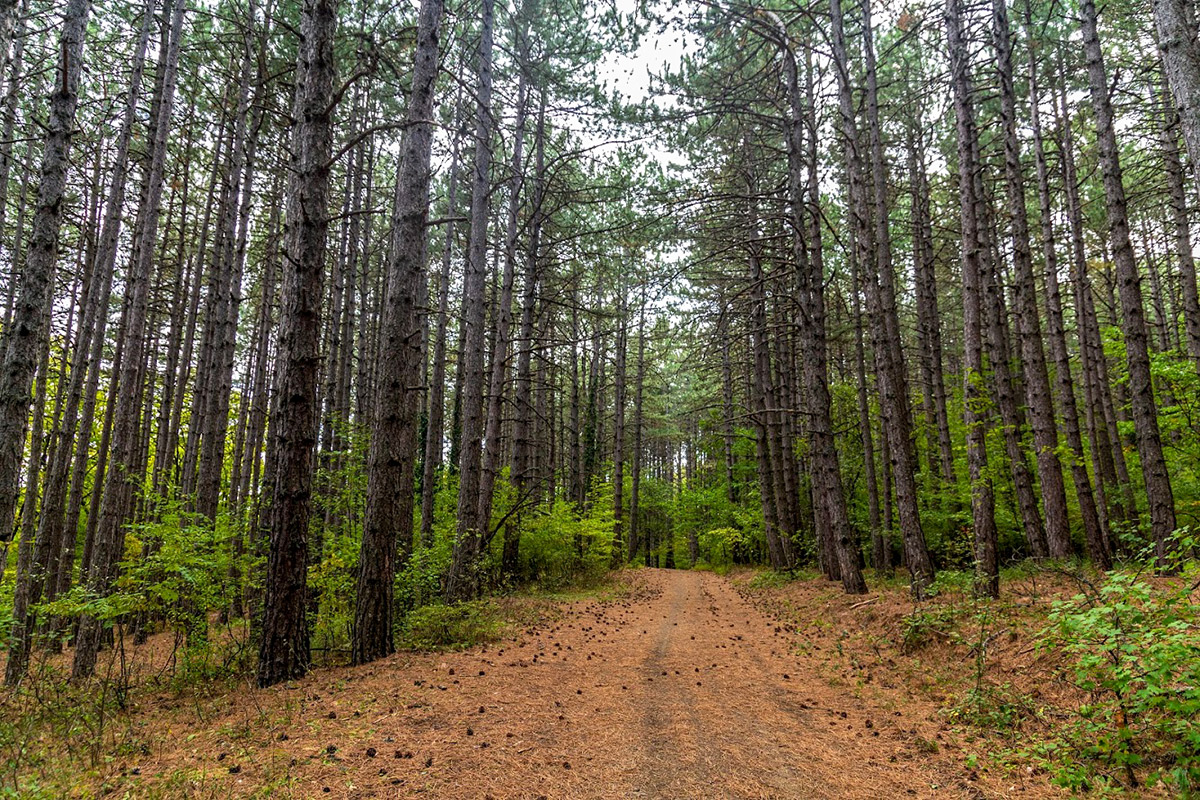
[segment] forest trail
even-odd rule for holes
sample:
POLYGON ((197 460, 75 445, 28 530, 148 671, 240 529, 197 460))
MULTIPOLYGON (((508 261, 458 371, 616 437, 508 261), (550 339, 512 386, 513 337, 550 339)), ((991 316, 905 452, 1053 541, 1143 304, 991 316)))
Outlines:
POLYGON ((552 664, 550 686, 574 680, 590 688, 576 702, 587 721, 561 740, 564 751, 601 752, 586 767, 596 775, 559 794, 565 797, 730 798, 871 798, 913 796, 959 796, 965 793, 935 790, 947 782, 927 765, 919 764, 910 738, 893 712, 870 708, 796 664, 791 636, 739 596, 727 580, 702 572, 652 570, 642 596, 611 609, 582 608, 575 613, 584 625, 582 645, 593 657, 574 667, 567 661, 552 664))
POLYGON ((173 734, 180 749, 146 772, 176 773, 188 762, 206 790, 226 787, 238 795, 271 786, 272 796, 492 798, 839 798, 1040 796, 1039 787, 998 785, 967 768, 931 707, 899 694, 892 701, 868 688, 839 685, 818 673, 817 658, 794 637, 744 599, 730 580, 709 573, 642 569, 631 576, 631 590, 617 599, 568 602, 552 623, 523 630, 518 638, 458 653, 399 654, 366 667, 319 670, 300 682, 228 700, 225 712, 173 734))
POLYGON ((903 732, 890 712, 868 708, 795 664, 789 635, 738 596, 728 581, 706 573, 663 570, 652 574, 649 595, 611 613, 602 611, 596 622, 603 624, 601 660, 583 666, 580 677, 605 692, 604 703, 592 711, 589 730, 604 732, 608 752, 628 752, 602 780, 610 785, 601 796, 680 798, 826 798, 924 796, 938 794, 932 787, 945 783, 931 770, 914 763, 903 732))

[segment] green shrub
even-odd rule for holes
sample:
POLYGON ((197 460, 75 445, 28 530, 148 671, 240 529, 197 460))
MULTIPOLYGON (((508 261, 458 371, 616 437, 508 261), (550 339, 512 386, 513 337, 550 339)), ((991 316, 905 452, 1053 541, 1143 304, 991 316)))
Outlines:
POLYGON ((947 641, 952 641, 951 632, 956 626, 959 619, 965 611, 962 607, 947 605, 930 605, 919 608, 903 618, 904 628, 901 645, 902 651, 907 654, 912 653, 926 646, 936 635, 947 641))
POLYGON ((573 504, 561 501, 542 512, 527 516, 521 537, 520 556, 522 575, 535 582, 544 590, 555 590, 571 584, 593 585, 604 577, 612 561, 614 526, 611 485, 597 484, 593 489, 592 504, 583 514, 579 514, 573 504))
POLYGON ((938 572, 935 580, 928 588, 927 592, 928 596, 951 595, 958 595, 962 597, 972 597, 975 578, 974 573, 968 570, 943 570, 938 572))
POLYGON ((746 534, 741 528, 721 527, 706 530, 699 534, 698 540, 702 561, 711 565, 728 565, 732 563, 734 553, 738 552, 745 544, 746 534))
POLYGON ((474 601, 452 605, 426 605, 409 612, 403 624, 402 645, 407 648, 420 650, 463 649, 496 640, 502 632, 503 621, 495 606, 485 601, 474 601))
POLYGON ((1148 785, 1162 782, 1183 796, 1195 796, 1200 790, 1200 673, 1200 631, 1190 593, 1195 574, 1172 586, 1156 587, 1136 574, 1113 572, 1098 586, 1090 586, 1068 601, 1056 601, 1039 645, 1066 654, 1072 662, 1065 677, 1088 697, 1075 719, 1041 750, 1059 783, 1081 791, 1110 783, 1115 772, 1128 787, 1137 787, 1140 773, 1148 785))

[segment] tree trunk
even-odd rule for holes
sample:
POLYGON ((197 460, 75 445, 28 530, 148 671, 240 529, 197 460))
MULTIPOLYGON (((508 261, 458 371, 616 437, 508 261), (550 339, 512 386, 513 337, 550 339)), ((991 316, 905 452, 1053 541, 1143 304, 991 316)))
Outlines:
MULTIPOLYGON (((31 386, 45 345, 53 297, 53 277, 58 254, 60 228, 63 216, 71 140, 74 131, 85 34, 92 0, 69 0, 64 10, 59 46, 60 57, 50 104, 37 198, 29 245, 18 279, 18 295, 13 317, 0 338, 3 359, 0 363, 0 539, 11 542, 13 518, 17 503, 24 441, 31 401, 31 386)), ((13 10, 11 6, 0 11, 0 41, 3 59, 7 57, 13 10)))
POLYGON ((757 250, 757 242, 750 242, 749 266, 750 298, 750 331, 752 356, 751 375, 752 413, 757 431, 756 448, 765 531, 770 565, 775 571, 790 568, 781 539, 788 534, 781 507, 782 491, 779 485, 774 430, 774 393, 771 381, 770 355, 766 339, 767 325, 764 278, 757 250))
POLYGON ((935 576, 921 525, 915 476, 916 461, 912 438, 912 425, 896 307, 887 202, 887 185, 879 118, 873 42, 869 4, 863 7, 864 50, 867 61, 867 108, 870 137, 871 174, 869 184, 862 164, 840 0, 831 0, 832 45, 839 90, 839 109, 854 223, 858 231, 859 262, 864 274, 869 311, 872 315, 881 404, 885 418, 884 430, 889 439, 892 475, 895 482, 897 508, 913 595, 920 600, 935 576), (875 198, 869 198, 873 186, 875 198))
POLYGON ((0 0, 0 66, 7 68, 9 64, 9 56, 11 43, 18 16, 18 9, 17 0, 0 0))
MULTIPOLYGON (((3 126, 0 130, 0 231, 6 231, 9 193, 13 162, 13 149, 19 102, 22 97, 31 90, 23 71, 24 66, 25 22, 28 0, 22 0, 21 10, 17 11, 16 0, 0 0, 0 38, 4 38, 5 24, 13 37, 11 53, 6 42, 0 54, 0 61, 3 61, 0 77, 8 80, 3 105, 3 126)), ((15 271, 9 276, 3 311, 3 328, 9 328, 16 286, 15 271)), ((96 158, 95 163, 98 171, 102 159, 96 158)), ((27 149, 26 162, 33 148, 27 149)), ((22 180, 21 186, 27 185, 27 180, 22 180)), ((10 253, 18 248, 12 246, 10 253)), ((27 193, 22 191, 21 198, 27 193)))
MULTIPOLYGON (((226 177, 228 198, 220 223, 224 232, 213 279, 217 292, 208 324, 212 341, 211 373, 206 376, 207 397, 200 398, 204 408, 197 487, 196 510, 210 521, 215 521, 219 506, 227 436, 238 321, 242 297, 242 282, 252 200, 257 141, 262 121, 262 93, 265 81, 260 67, 253 96, 250 91, 252 63, 265 61, 264 52, 255 53, 248 24, 243 43, 243 61, 238 92, 238 107, 226 177)), ((255 2, 249 2, 247 19, 255 20, 255 2)))
MULTIPOLYGON (((54 565, 46 563, 34 566, 38 573, 33 578, 31 605, 37 605, 44 590, 47 599, 54 599, 59 589, 60 563, 73 561, 77 522, 66 517, 67 496, 80 407, 83 397, 84 382, 89 370, 89 356, 99 327, 102 340, 103 325, 96 322, 105 315, 110 295, 128 172, 129 150, 141 88, 146 49, 156 4, 150 1, 143 15, 142 26, 134 59, 127 99, 112 167, 112 175, 97 247, 87 271, 88 289, 73 354, 62 422, 56 432, 58 443, 49 466, 39 522, 38 539, 49 549, 54 565)), ((88 429, 79 447, 85 454, 91 437, 88 429)), ((26 631, 31 634, 34 625, 32 613, 26 631)), ((23 643, 27 649, 30 643, 27 637, 23 643)), ((24 666, 19 663, 9 671, 24 666)))
POLYGON ((1060 559, 1070 556, 1071 544, 1062 467, 1057 454, 1058 438, 1038 310, 1017 124, 1016 95, 1013 83, 1012 47, 1007 11, 1004 0, 992 0, 993 42, 1000 83, 1009 225, 1016 277, 1015 288, 1017 319, 1030 421, 1033 435, 1045 521, 1045 543, 1050 557, 1060 559))
POLYGON ((884 534, 881 524, 880 499, 866 375, 866 364, 863 325, 860 300, 858 267, 856 249, 852 243, 847 252, 851 273, 850 287, 855 343, 856 398, 863 453, 864 469, 868 507, 868 517, 872 546, 872 565, 878 574, 887 575, 892 572, 891 555, 891 543, 884 534))
POLYGON ((477 511, 481 549, 487 548, 494 534, 491 524, 495 484, 501 465, 504 400, 510 370, 512 327, 512 310, 519 229, 520 206, 524 177, 524 143, 528 113, 528 96, 529 16, 537 11, 531 7, 532 0, 524 0, 518 15, 516 68, 519 72, 514 127, 512 138, 511 171, 503 250, 501 283, 494 320, 494 341, 488 385, 477 511))
POLYGON ((956 123, 962 242, 961 246, 964 317, 964 417, 967 432, 967 455, 971 492, 977 578, 976 593, 995 598, 999 593, 999 574, 997 535, 994 516, 994 494, 988 467, 984 426, 986 422, 983 362, 982 275, 979 233, 981 199, 976 194, 976 177, 980 167, 976 161, 977 137, 972 101, 973 88, 969 72, 969 55, 963 32, 963 15, 961 0, 948 0, 945 18, 956 123))
POLYGON ((810 192, 807 199, 816 210, 819 201, 816 165, 804 148, 804 126, 806 117, 801 98, 796 60, 789 45, 782 50, 790 113, 787 119, 788 179, 792 253, 797 266, 801 315, 800 319, 810 460, 809 468, 819 506, 835 548, 839 576, 846 594, 862 594, 868 590, 860 569, 857 538, 850 522, 832 424, 832 402, 829 390, 828 363, 825 322, 825 277, 819 246, 814 246, 811 252, 805 234, 819 233, 819 226, 811 225, 806 217, 806 189, 810 192), (807 187, 804 167, 806 159, 811 172, 807 187))
POLYGON ((1181 287, 1183 320, 1187 353, 1200 371, 1200 301, 1198 297, 1196 271, 1191 240, 1187 196, 1185 189, 1184 176, 1175 130, 1180 121, 1173 108, 1167 106, 1167 91, 1163 91, 1164 98, 1160 134, 1164 164, 1171 207, 1171 223, 1173 228, 1175 256, 1178 262, 1181 287))
POLYGON ((402 564, 411 552, 414 492, 413 480, 416 451, 416 418, 419 405, 419 377, 423 354, 420 338, 419 290, 424 283, 433 125, 431 121, 439 59, 439 34, 443 11, 442 0, 423 0, 419 11, 418 44, 414 57, 413 92, 410 99, 398 181, 399 189, 381 332, 376 409, 369 452, 367 509, 359 561, 352 654, 353 663, 362 664, 393 653, 393 584, 398 559, 402 564))
MULTIPOLYGON (((1006 454, 1022 527, 1034 557, 1044 559, 1049 553, 1032 473, 1027 462, 1023 415, 1017 405, 1017 389, 1009 346, 1009 333, 1004 293, 997 267, 999 256, 993 233, 991 211, 986 201, 981 206, 979 235, 984 323, 986 327, 986 348, 992 369, 991 387, 995 406, 999 411, 1006 454)), ((976 197, 986 197, 981 174, 977 172, 975 191, 976 197)), ((973 161, 981 165, 982 159, 977 149, 973 161)))
POLYGON ((618 312, 615 353, 614 392, 613 465, 613 503, 614 523, 613 548, 610 560, 613 567, 617 569, 623 562, 626 535, 624 509, 625 429, 627 331, 627 318, 626 287, 623 274, 618 278, 617 301, 618 312))
POLYGON ((1200 45, 1197 41, 1194 13, 1186 0, 1153 0, 1153 11, 1166 80, 1174 101, 1174 111, 1180 121, 1186 148, 1192 163, 1193 173, 1200 169, 1200 45))
POLYGON ((1175 532, 1176 522, 1173 494, 1160 439, 1150 366, 1144 311, 1136 260, 1130 239, 1124 186, 1103 57, 1097 30, 1096 10, 1093 0, 1081 0, 1080 11, 1092 104, 1096 121, 1097 145, 1105 194, 1109 236, 1119 285, 1131 401, 1136 437, 1151 520, 1151 532, 1159 568, 1166 569, 1170 545, 1169 537, 1175 532))
MULTIPOLYGON (((1049 174, 1044 148, 1039 102, 1038 75, 1035 54, 1030 50, 1028 71, 1031 119, 1038 184, 1038 194, 1044 264, 1044 285, 1048 343, 1055 370, 1060 416, 1071 453, 1070 466, 1083 523, 1085 539, 1091 559, 1100 568, 1106 570, 1111 567, 1111 558, 1107 547, 1105 531, 1108 522, 1101 515, 1103 500, 1098 506, 1087 469, 1065 328, 1060 286, 1049 174)), ((1033 32, 1030 4, 1027 0, 1025 8, 1027 30, 1033 32)))
POLYGON ((910 127, 907 132, 911 194, 911 207, 918 336, 922 354, 921 367, 923 379, 931 468, 945 484, 952 485, 956 482, 947 408, 947 398, 943 366, 941 318, 939 313, 930 202, 930 189, 926 173, 924 148, 920 132, 910 127))
POLYGON ((479 519, 484 423, 484 356, 486 293, 486 247, 491 156, 492 110, 494 0, 482 0, 482 14, 478 59, 476 139, 470 215, 470 231, 463 286, 463 380, 460 395, 462 418, 457 536, 445 588, 446 597, 452 601, 472 598, 478 591, 478 564, 482 540, 489 520, 479 519))
POLYGON ((261 688, 304 675, 309 665, 309 636, 305 619, 308 538, 315 448, 319 424, 318 383, 319 379, 322 288, 329 220, 333 101, 336 67, 333 43, 337 19, 337 0, 304 0, 301 10, 300 39, 293 107, 292 147, 287 203, 286 255, 281 299, 282 311, 278 344, 278 399, 272 449, 274 488, 270 512, 270 537, 257 682, 261 688))
MULTIPOLYGON (((1060 161, 1071 233, 1071 280, 1075 304, 1086 422, 1092 459, 1101 503, 1109 520, 1119 522, 1125 519, 1125 505, 1116 494, 1122 489, 1128 489, 1128 483, 1119 476, 1127 474, 1121 446, 1115 435, 1115 422, 1106 374, 1104 357, 1099 342, 1099 328, 1092 302, 1092 292, 1088 276, 1084 238, 1082 210, 1074 161, 1072 128, 1066 104, 1065 86, 1060 85, 1061 115, 1059 119, 1062 157, 1060 161)), ((1136 507, 1129 504, 1129 514, 1136 517, 1136 507)), ((1060 102, 1055 102, 1057 116, 1060 102)))
MULTIPOLYGON (((136 261, 131 267, 127 282, 127 327, 125 331, 126 344, 115 405, 111 468, 107 472, 91 559, 87 567, 88 591, 104 597, 111 591, 118 561, 124 549, 124 525, 141 478, 139 453, 141 444, 140 415, 142 404, 142 369, 145 359, 151 285, 162 191, 165 180, 166 145, 170 129, 182 30, 183 2, 175 0, 171 13, 171 23, 157 102, 158 107, 136 233, 136 261)), ((80 620, 71 678, 78 681, 91 676, 94 670, 102 629, 101 620, 86 614, 80 620)))
MULTIPOLYGON (((631 456, 631 481, 629 515, 630 519, 629 532, 629 549, 628 558, 632 562, 640 545, 648 544, 648 539, 642 532, 642 516, 640 506, 640 488, 643 457, 644 389, 645 369, 645 322, 646 288, 643 282, 639 310, 637 358, 638 362, 634 383, 633 446, 631 456)), ((647 546, 646 551, 645 566, 649 566, 649 550, 647 546)))
MULTIPOLYGON (((439 472, 442 465, 445 434, 444 416, 445 412, 445 370, 449 299, 450 270, 454 245, 455 222, 449 221, 446 225, 438 284, 437 321, 433 344, 432 373, 429 388, 425 449, 422 463, 420 540, 425 547, 431 546, 433 542, 434 505, 439 472)), ((458 210, 457 197, 460 149, 461 101, 455 111, 455 133, 449 170, 449 185, 447 195, 447 215, 454 216, 458 210)))
POLYGON ((44 347, 44 354, 38 366, 25 486, 21 519, 21 534, 18 549, 16 580, 13 597, 13 620, 4 681, 9 686, 16 686, 26 674, 36 620, 34 610, 40 601, 45 571, 44 554, 37 552, 44 549, 44 542, 35 537, 38 494, 37 480, 43 452, 43 432, 49 352, 44 347))
MULTIPOLYGON (((531 364, 534 344, 534 326, 540 276, 541 236, 545 190, 545 117, 547 94, 542 88, 535 134, 535 179, 525 268, 514 402, 515 414, 512 435, 512 476, 519 503, 537 498, 529 496, 534 489, 530 480, 541 482, 540 476, 534 475, 533 460, 534 448, 532 439, 535 415, 532 398, 531 364)), ((515 577, 518 567, 520 530, 520 513, 506 528, 502 562, 502 573, 509 578, 515 577)), ((544 409, 536 414, 537 419, 546 419, 544 409)), ((539 399, 545 399, 544 391, 539 394, 539 399)))
POLYGON ((563 449, 568 451, 569 465, 569 484, 568 497, 576 506, 581 508, 583 503, 583 468, 580 429, 580 409, 581 399, 579 369, 580 356, 578 350, 580 335, 578 320, 578 310, 579 306, 577 293, 572 289, 571 300, 572 323, 571 328, 571 378, 569 419, 566 432, 570 439, 569 447, 563 449))

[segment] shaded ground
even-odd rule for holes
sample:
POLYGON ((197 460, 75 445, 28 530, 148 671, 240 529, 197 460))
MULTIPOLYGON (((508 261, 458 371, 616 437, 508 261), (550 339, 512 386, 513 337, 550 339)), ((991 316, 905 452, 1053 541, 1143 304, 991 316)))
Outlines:
POLYGON ((931 702, 838 684, 822 672, 819 654, 739 595, 729 580, 707 573, 642 569, 628 577, 632 588, 617 600, 568 603, 554 623, 524 630, 518 639, 454 654, 400 654, 364 668, 324 669, 297 683, 262 691, 250 689, 208 700, 192 698, 142 716, 139 753, 115 761, 108 784, 118 796, 280 797, 595 798, 782 798, 1037 797, 1053 795, 1040 779, 978 774, 966 766, 965 755, 931 702))

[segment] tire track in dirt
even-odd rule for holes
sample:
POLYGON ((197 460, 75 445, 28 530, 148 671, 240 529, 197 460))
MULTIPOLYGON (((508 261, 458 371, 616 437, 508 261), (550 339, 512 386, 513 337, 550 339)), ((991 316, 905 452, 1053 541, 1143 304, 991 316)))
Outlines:
POLYGON ((643 691, 644 712, 641 723, 640 739, 643 744, 639 760, 639 769, 642 785, 634 788, 634 795, 655 797, 678 796, 678 776, 686 776, 693 782, 703 785, 710 784, 711 760, 698 758, 700 751, 698 741, 703 731, 701 720, 693 703, 689 703, 677 680, 670 679, 682 672, 667 668, 678 645, 673 640, 680 618, 686 619, 687 588, 683 582, 669 582, 665 591, 668 611, 662 617, 654 636, 654 645, 644 662, 645 686, 649 686, 656 676, 660 679, 655 691, 643 691))
POLYGON ((935 768, 911 757, 907 736, 884 710, 865 708, 854 697, 798 667, 792 651, 794 643, 778 626, 742 600, 724 579, 702 572, 646 571, 658 595, 633 604, 622 617, 623 624, 605 639, 605 651, 620 654, 588 668, 594 683, 611 685, 637 675, 637 690, 620 694, 626 709, 613 717, 629 721, 607 736, 634 752, 634 769, 622 775, 632 785, 616 786, 608 775, 606 796, 673 798, 847 798, 976 796, 973 791, 949 790, 935 768))

